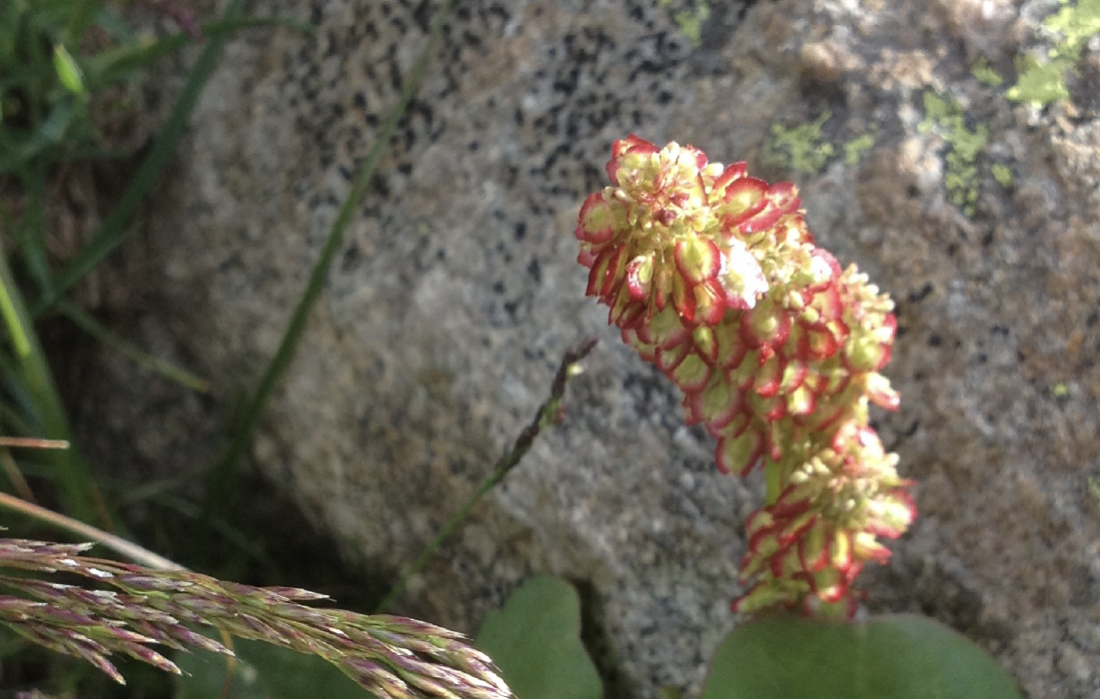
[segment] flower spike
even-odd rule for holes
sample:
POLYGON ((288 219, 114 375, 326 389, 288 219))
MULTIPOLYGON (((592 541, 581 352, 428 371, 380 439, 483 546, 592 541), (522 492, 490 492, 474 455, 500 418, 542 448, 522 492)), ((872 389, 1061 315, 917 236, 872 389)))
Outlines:
POLYGON ((578 261, 590 271, 586 293, 609 307, 609 322, 621 328, 623 340, 656 365, 684 392, 683 403, 688 423, 702 423, 717 440, 717 469, 743 475, 760 466, 767 472, 768 501, 748 522, 749 551, 741 565, 742 581, 751 586, 732 606, 737 613, 784 606, 808 612, 830 610, 853 614, 860 596, 850 586, 866 562, 886 563, 890 554, 877 538, 898 538, 916 517, 916 506, 895 469, 897 457, 886 453, 868 420, 868 403, 896 411, 899 398, 880 371, 890 359, 896 327, 892 301, 853 266, 843 269, 831 253, 818 247, 805 222, 797 187, 788 181, 772 184, 748 175, 746 163, 712 164, 699 148, 672 143, 662 148, 634 135, 615 142, 606 169, 612 185, 584 200, 574 234, 580 245, 578 261))

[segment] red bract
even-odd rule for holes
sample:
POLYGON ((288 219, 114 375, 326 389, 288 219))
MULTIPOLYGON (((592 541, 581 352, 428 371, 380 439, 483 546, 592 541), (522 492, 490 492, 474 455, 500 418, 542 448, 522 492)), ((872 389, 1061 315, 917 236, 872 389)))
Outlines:
POLYGON ((694 237, 677 241, 674 247, 674 258, 677 270, 682 277, 693 286, 715 278, 721 267, 721 253, 714 243, 704 238, 694 237))
POLYGON ((683 389, 687 421, 702 424, 717 439, 716 460, 719 470, 745 475, 758 465, 769 471, 767 504, 748 521, 749 551, 741 566, 743 581, 752 585, 734 605, 736 611, 752 611, 780 605, 808 610, 830 607, 854 611, 851 583, 866 561, 885 562, 890 553, 875 537, 897 538, 913 520, 917 510, 895 470, 896 456, 885 453, 867 418, 868 402, 896 410, 899 397, 880 372, 891 356, 896 327, 891 302, 853 266, 845 270, 829 252, 817 247, 805 221, 797 188, 790 182, 771 184, 748 175, 745 162, 724 167, 711 163, 700 149, 673 143, 661 148, 634 135, 614 143, 607 171, 613 185, 586 198, 574 233, 580 245, 578 262, 590 270, 587 291, 609 307, 609 322, 621 328, 623 340, 683 389))
POLYGON ((588 197, 582 206, 577 227, 574 234, 577 239, 593 245, 601 245, 609 242, 615 233, 613 217, 614 209, 599 193, 594 193, 588 197))
POLYGON ((618 171, 625 157, 632 154, 646 155, 656 153, 657 149, 655 145, 632 134, 625 139, 615 141, 612 150, 612 159, 607 163, 606 170, 609 177, 615 185, 620 185, 618 171))

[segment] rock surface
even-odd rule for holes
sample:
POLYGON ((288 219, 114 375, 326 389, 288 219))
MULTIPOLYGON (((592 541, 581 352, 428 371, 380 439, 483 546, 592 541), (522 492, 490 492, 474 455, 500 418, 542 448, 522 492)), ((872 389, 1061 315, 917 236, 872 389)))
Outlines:
MULTIPOLYGON (((632 132, 656 142, 691 142, 719 161, 748 160, 751 174, 798 181, 814 235, 844 263, 855 262, 896 299, 900 332, 888 374, 903 397, 900 413, 879 416, 879 430, 915 487, 921 515, 888 567, 863 574, 871 611, 917 611, 939 618, 991 650, 1033 698, 1100 697, 1100 502, 1088 479, 1100 477, 1100 55, 1086 37, 1071 46, 1046 18, 1075 7, 1048 1, 782 0, 754 4, 475 0, 456 2, 446 36, 338 256, 299 350, 256 439, 253 461, 355 556, 392 571, 405 566, 469 495, 543 399, 560 353, 589 333, 604 340, 569 391, 567 424, 545 437, 415 582, 402 610, 469 631, 525 577, 546 570, 579 583, 611 697, 653 697, 662 684, 698 692, 709 655, 731 627, 743 519, 758 504, 759 486, 715 473, 709 436, 684 426, 671 384, 620 346, 600 307, 586 297, 571 230, 582 197, 603 185, 611 141, 632 132), (1063 98, 1042 106, 1008 99, 1020 55, 1045 56, 1055 46, 1071 57, 1063 98)), ((201 103, 172 181, 159 198, 147 245, 157 301, 136 326, 137 338, 213 377, 226 399, 210 406, 151 381, 118 361, 105 361, 95 399, 96 439, 142 471, 186 469, 204 461, 232 387, 248 386, 272 353, 353 176, 425 41, 429 3, 358 0, 266 0, 251 9, 316 22, 316 38, 264 30, 232 45, 201 103)))

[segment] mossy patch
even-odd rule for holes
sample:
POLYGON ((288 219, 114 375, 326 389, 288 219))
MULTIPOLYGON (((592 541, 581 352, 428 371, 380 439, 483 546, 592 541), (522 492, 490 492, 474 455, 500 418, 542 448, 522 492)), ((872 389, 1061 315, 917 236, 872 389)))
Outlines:
POLYGON ((944 179, 950 201, 961 209, 968 216, 973 216, 979 193, 980 180, 976 163, 977 157, 988 141, 988 127, 979 124, 973 131, 966 126, 964 113, 960 105, 949 96, 927 91, 924 96, 925 118, 918 127, 919 132, 934 132, 941 136, 950 148, 944 156, 946 168, 944 179))
POLYGON ((1038 107, 1063 99, 1068 99, 1069 93, 1064 81, 1064 74, 1071 66, 1070 62, 1063 59, 1041 64, 1033 56, 1025 55, 1017 59, 1018 82, 1005 93, 1009 100, 1025 102, 1038 107))
POLYGON ((771 128, 771 134, 764 145, 762 155, 763 162, 771 166, 811 175, 818 173, 833 155, 835 150, 832 144, 822 140, 821 127, 830 118, 831 113, 826 111, 818 119, 811 123, 790 127, 774 123, 771 128))
POLYGON ((1007 165, 1001 163, 997 163, 992 165, 990 169, 993 177, 1002 185, 1006 187, 1010 186, 1013 182, 1013 178, 1011 170, 1007 165))
MULTIPOLYGON (((695 0, 691 9, 677 11, 672 17, 681 31, 694 47, 698 48, 701 44, 703 23, 710 17, 711 12, 708 2, 704 0, 695 0)), ((658 6, 663 8, 672 6, 672 0, 659 0, 658 6)))
POLYGON ((1017 58, 1017 70, 1019 74, 1017 84, 1006 91, 1007 99, 1025 102, 1040 107, 1060 99, 1067 99, 1069 95, 1065 82, 1066 72, 1073 69, 1089 39, 1100 33, 1100 0, 1081 0, 1071 6, 1068 0, 1060 0, 1061 9, 1042 22, 1043 28, 1060 36, 1061 40, 1047 52, 1046 61, 1041 61, 1033 55, 1025 55, 1017 58))
POLYGON ((983 56, 971 69, 972 75, 984 84, 994 87, 998 87, 1005 81, 1000 74, 996 71, 983 56))
POLYGON ((849 165, 856 165, 861 157, 862 153, 870 149, 874 144, 874 136, 871 134, 864 134, 848 142, 844 146, 845 162, 849 165))

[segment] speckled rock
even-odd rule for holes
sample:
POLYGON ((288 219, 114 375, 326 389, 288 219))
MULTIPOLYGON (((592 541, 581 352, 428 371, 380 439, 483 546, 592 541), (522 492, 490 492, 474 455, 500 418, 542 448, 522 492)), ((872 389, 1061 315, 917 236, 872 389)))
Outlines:
MULTIPOLYGON (((864 574, 869 610, 922 611, 955 627, 995 654, 1033 698, 1100 697, 1100 502, 1089 484, 1100 472, 1100 56, 1086 35, 1071 47, 1045 18, 1074 8, 1051 1, 781 0, 753 4, 600 2, 458 1, 426 82, 407 115, 338 257, 297 356, 254 443, 253 461, 355 556, 392 571, 404 565, 462 503, 543 399, 560 353, 589 333, 604 339, 569 392, 567 423, 544 439, 416 581, 402 609, 469 631, 525 577, 544 570, 578 582, 611 697, 653 697, 662 684, 698 691, 707 659, 729 628, 744 517, 759 503, 757 486, 715 473, 710 438, 683 425, 672 385, 619 345, 601 309, 583 295, 585 271, 576 264, 572 226, 583 195, 602 186, 611 141, 632 132, 650 140, 690 142, 720 161, 749 160, 750 172, 799 182, 811 230, 843 263, 855 262, 896 299, 900 332, 889 374, 902 396, 901 412, 878 416, 880 433, 916 486, 921 516, 889 565, 864 574), (1018 56, 1046 56, 1061 45, 1065 97, 1043 106, 1016 91, 1018 56)), ((288 32, 265 32, 233 44, 204 97, 171 183, 160 195, 147 244, 158 302, 135 329, 213 378, 224 396, 254 377, 272 353, 349 183, 426 38, 428 3, 345 0, 264 0, 252 9, 313 21, 321 28, 313 40, 288 32)), ((178 469, 203 461, 225 401, 173 400, 171 388, 138 394, 134 370, 108 360, 96 400, 97 437, 117 445, 145 436, 125 457, 142 469, 178 469)))

